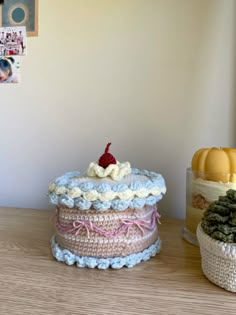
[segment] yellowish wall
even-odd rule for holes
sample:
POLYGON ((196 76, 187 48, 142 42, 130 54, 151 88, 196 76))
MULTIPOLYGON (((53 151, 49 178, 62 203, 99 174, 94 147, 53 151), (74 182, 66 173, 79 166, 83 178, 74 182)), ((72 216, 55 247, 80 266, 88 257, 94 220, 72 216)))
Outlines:
POLYGON ((85 170, 89 162, 98 158, 108 141, 112 141, 111 150, 119 161, 129 160, 133 167, 144 168, 160 172, 167 180, 168 194, 161 204, 161 212, 171 215, 183 217, 185 202, 185 169, 189 165, 192 154, 198 147, 217 145, 235 145, 233 121, 235 96, 232 87, 234 83, 235 39, 234 14, 235 2, 231 0, 62 0, 53 1, 39 0, 39 36, 28 38, 28 54, 24 59, 22 65, 22 83, 17 85, 1 85, 0 116, 1 173, 0 194, 0 205, 24 207, 47 207, 48 201, 46 195, 48 181, 68 170, 85 170))

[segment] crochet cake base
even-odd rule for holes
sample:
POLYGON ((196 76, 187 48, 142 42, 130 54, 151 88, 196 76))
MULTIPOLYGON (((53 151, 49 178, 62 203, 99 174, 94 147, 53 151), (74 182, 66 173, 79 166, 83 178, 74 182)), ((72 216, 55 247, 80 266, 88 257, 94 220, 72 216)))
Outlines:
POLYGON ((76 255, 67 249, 64 249, 58 244, 54 235, 51 240, 51 247, 53 256, 60 262, 64 262, 68 265, 76 264, 78 268, 79 267, 83 267, 103 269, 111 268, 115 269, 119 269, 123 267, 127 267, 130 268, 134 266, 142 261, 146 261, 160 252, 161 242, 160 238, 157 239, 156 242, 144 250, 140 252, 132 254, 122 257, 115 257, 103 258, 84 256, 80 256, 76 255))

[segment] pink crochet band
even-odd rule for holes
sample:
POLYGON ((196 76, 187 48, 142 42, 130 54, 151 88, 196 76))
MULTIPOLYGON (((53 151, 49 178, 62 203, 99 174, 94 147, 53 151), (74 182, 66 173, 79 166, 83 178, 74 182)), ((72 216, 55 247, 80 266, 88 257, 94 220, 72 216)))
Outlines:
POLYGON ((160 223, 159 221, 160 217, 159 213, 155 210, 154 210, 151 215, 149 220, 139 219, 122 219, 119 227, 112 231, 105 230, 104 228, 98 226, 89 220, 76 220, 65 226, 60 223, 58 214, 55 216, 57 217, 56 224, 57 229, 62 233, 69 233, 77 236, 84 228, 86 231, 88 239, 91 231, 95 232, 102 236, 110 238, 118 236, 124 234, 129 237, 129 232, 131 227, 136 226, 141 232, 144 236, 144 230, 152 231, 156 224, 156 222, 160 223))

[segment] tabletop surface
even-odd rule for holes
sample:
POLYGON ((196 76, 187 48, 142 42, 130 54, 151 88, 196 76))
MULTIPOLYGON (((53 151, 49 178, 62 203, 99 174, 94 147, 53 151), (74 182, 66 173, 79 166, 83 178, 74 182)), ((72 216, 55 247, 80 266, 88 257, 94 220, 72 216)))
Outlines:
POLYGON ((162 248, 160 253, 155 257, 132 268, 125 268, 118 270, 109 269, 105 270, 79 268, 75 266, 68 266, 63 263, 58 262, 52 257, 49 243, 54 230, 53 223, 53 210, 46 210, 7 208, 0 208, 0 315, 12 314, 16 315, 87 314, 102 315, 111 314, 118 315, 143 314, 141 315, 158 314, 188 315, 195 314, 236 314, 236 295, 220 288, 208 281, 202 273, 199 248, 187 243, 182 239, 181 232, 184 222, 178 219, 162 218, 159 228, 162 241, 162 248))

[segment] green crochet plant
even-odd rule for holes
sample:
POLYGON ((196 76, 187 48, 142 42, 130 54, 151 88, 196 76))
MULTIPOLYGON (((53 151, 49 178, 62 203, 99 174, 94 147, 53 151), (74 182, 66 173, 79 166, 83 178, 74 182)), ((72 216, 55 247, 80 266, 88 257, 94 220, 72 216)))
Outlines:
POLYGON ((236 243, 236 190, 231 189, 227 191, 225 196, 219 196, 218 200, 210 204, 208 208, 204 213, 201 225, 205 233, 215 239, 223 242, 232 243, 236 243))

